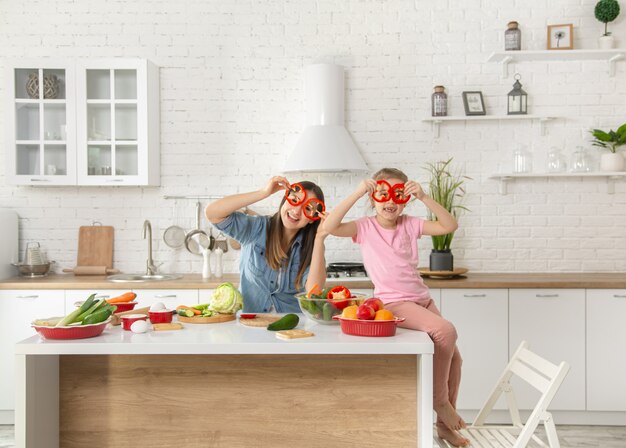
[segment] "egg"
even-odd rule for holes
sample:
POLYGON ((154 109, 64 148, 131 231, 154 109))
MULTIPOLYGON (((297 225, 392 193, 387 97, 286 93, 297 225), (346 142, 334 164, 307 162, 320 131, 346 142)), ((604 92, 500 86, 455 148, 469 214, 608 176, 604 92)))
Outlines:
POLYGON ((133 333, 145 333, 148 329, 148 323, 144 320, 139 320, 132 323, 130 328, 133 333))
POLYGON ((164 304, 160 302, 157 302, 150 306, 150 311, 158 311, 165 310, 165 308, 166 308, 164 304))

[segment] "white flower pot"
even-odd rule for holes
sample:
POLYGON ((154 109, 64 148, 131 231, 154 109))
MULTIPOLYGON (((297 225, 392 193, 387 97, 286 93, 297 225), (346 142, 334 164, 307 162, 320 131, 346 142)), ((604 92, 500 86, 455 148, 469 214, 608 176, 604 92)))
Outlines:
POLYGON ((624 158, 622 153, 616 152, 618 153, 606 153, 601 156, 600 165, 601 171, 611 171, 609 172, 623 171, 625 162, 624 158))
POLYGON ((599 37, 598 41, 600 50, 601 49, 610 49, 614 48, 615 42, 615 38, 611 35, 604 35, 600 37, 599 37))

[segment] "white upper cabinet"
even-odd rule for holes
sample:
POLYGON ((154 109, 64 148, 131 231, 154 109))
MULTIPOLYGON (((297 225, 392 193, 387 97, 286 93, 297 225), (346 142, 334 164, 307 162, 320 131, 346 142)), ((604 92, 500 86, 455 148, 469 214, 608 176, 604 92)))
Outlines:
POLYGON ((74 139, 76 118, 75 108, 74 71, 72 63, 67 61, 40 60, 13 64, 9 64, 8 75, 7 127, 6 131, 7 139, 6 170, 7 182, 16 185, 70 185, 76 183, 76 148, 74 139))
POLYGON ((8 152, 7 181, 17 185, 113 185, 158 186, 160 181, 159 134, 159 89, 158 68, 145 59, 99 59, 83 61, 18 61, 10 66, 11 98, 8 116, 8 152))

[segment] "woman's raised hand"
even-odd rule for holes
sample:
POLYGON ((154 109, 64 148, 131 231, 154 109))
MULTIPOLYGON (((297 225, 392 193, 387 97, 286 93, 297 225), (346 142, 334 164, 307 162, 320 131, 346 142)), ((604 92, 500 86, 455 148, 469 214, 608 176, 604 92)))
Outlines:
POLYGON ((418 182, 411 180, 409 180, 409 181, 405 183, 405 189, 404 191, 405 195, 412 195, 417 198, 417 199, 422 200, 426 195, 421 186, 418 182))
POLYGON ((356 190, 357 194, 358 192, 360 197, 361 196, 368 194, 369 195, 373 194, 376 188, 376 181, 373 179, 368 179, 370 178, 362 180, 356 190))
POLYGON ((267 183, 261 191, 267 196, 270 196, 278 191, 288 189, 291 185, 285 177, 281 176, 273 176, 267 183))
POLYGON ((320 215, 320 223, 317 230, 316 235, 316 239, 319 238, 324 239, 330 234, 326 228, 325 223, 326 219, 328 218, 329 214, 328 212, 320 212, 319 217, 320 215))

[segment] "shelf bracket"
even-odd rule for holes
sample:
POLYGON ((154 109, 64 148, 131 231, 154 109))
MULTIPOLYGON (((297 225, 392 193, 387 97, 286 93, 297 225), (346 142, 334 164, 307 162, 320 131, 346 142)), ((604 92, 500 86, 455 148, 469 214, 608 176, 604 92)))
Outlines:
POLYGON ((514 59, 510 56, 507 56, 503 58, 501 63, 502 65, 502 78, 507 78, 508 76, 508 67, 509 63, 514 59))
POLYGON ((508 183, 513 180, 513 177, 504 176, 499 178, 499 193, 502 195, 507 195, 508 193, 508 183))
POLYGON ((435 120, 431 123, 433 123, 433 128, 434 138, 439 138, 440 136, 440 128, 441 120, 435 120))
POLYGON ((624 58, 624 54, 620 53, 610 58, 608 62, 609 64, 609 76, 614 78, 616 69, 615 68, 615 63, 620 60, 624 58))
POLYGON ((544 117, 542 118, 540 118, 540 132, 541 136, 545 136, 546 134, 546 124, 549 120, 550 122, 550 118, 544 117))
POLYGON ((621 178, 618 176, 608 176, 607 179, 607 193, 610 194, 614 194, 615 192, 615 181, 621 178))

